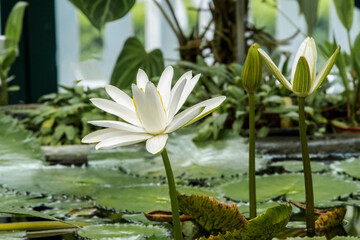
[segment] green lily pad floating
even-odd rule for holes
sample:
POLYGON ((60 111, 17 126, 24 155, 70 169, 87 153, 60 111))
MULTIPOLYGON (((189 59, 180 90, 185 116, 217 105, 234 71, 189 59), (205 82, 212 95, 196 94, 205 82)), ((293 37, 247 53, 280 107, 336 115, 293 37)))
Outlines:
POLYGON ((164 240, 171 239, 171 235, 168 229, 158 226, 139 224, 107 224, 103 225, 98 225, 88 226, 81 229, 77 234, 82 237, 88 239, 95 239, 93 240, 99 239, 134 240, 151 239, 164 240))
MULTIPOLYGON (((281 203, 273 201, 268 201, 270 202, 263 203, 259 203, 256 205, 257 215, 258 216, 266 212, 266 210, 272 207, 279 206, 277 205, 281 204, 281 203)), ((239 203, 238 206, 239 211, 246 217, 249 218, 249 204, 239 203)))
POLYGON ((95 197, 98 192, 105 189, 112 189, 122 187, 127 187, 140 184, 149 183, 150 180, 142 178, 133 177, 116 170, 106 169, 80 168, 58 167, 45 167, 38 169, 27 169, 23 171, 14 171, 0 172, 0 182, 10 188, 23 192, 50 194, 83 196, 88 196, 95 197))
MULTIPOLYGON (((278 167, 282 166, 286 171, 293 172, 302 172, 303 170, 303 165, 302 161, 297 161, 293 160, 295 161, 285 161, 275 162, 270 165, 273 166, 278 166, 278 167)), ((311 162, 311 168, 312 172, 319 172, 324 171, 329 169, 328 165, 325 164, 320 162, 311 162)))
POLYGON ((332 164, 331 163, 331 168, 338 172, 344 172, 349 175, 356 178, 360 179, 360 158, 352 158, 345 161, 339 161, 332 164))
MULTIPOLYGON (((153 210, 171 210, 168 186, 164 185, 150 184, 152 185, 141 185, 124 188, 118 188, 116 189, 112 188, 104 189, 94 196, 96 203, 104 207, 110 208, 114 208, 117 210, 124 210, 138 212, 145 212, 153 210)), ((220 198, 220 194, 217 192, 201 188, 183 187, 177 187, 177 190, 182 193, 191 195, 192 194, 202 195, 203 194, 210 196, 220 198)))
POLYGON ((0 231, 0 239, 13 240, 27 239, 26 237, 26 233, 23 231, 10 232, 6 231, 0 231))
MULTIPOLYGON (((238 175, 242 175, 248 171, 248 146, 244 139, 239 137, 234 136, 228 139, 223 140, 194 143, 191 139, 196 135, 191 133, 191 130, 183 131, 179 134, 175 133, 170 136, 167 148, 174 173, 175 176, 182 176, 185 178, 205 178, 238 175)), ((146 152, 143 144, 139 146, 129 147, 123 147, 116 151, 96 151, 89 155, 90 165, 94 164, 98 165, 100 161, 104 161, 108 164, 116 164, 126 171, 137 175, 154 177, 165 176, 165 172, 162 161, 161 156, 154 156, 146 152)), ((256 161, 256 169, 258 170, 266 166, 267 160, 259 157, 256 161)))
MULTIPOLYGON (((257 188, 257 201, 265 201, 285 194, 286 199, 300 202, 304 202, 305 200, 304 179, 302 174, 297 174, 292 174, 270 175, 257 176, 256 180, 257 188)), ((355 193, 360 191, 360 185, 358 182, 354 182, 342 176, 327 174, 313 174, 314 197, 315 201, 320 201, 333 200, 340 196, 343 197, 348 195, 351 193, 355 193)), ((236 181, 221 185, 217 189, 222 192, 228 197, 234 200, 244 201, 248 201, 248 179, 244 177, 236 181)))
POLYGON ((44 159, 42 150, 36 140, 33 136, 32 132, 25 130, 23 126, 16 120, 0 111, 0 163, 2 171, 4 166, 11 167, 18 169, 22 165, 27 164, 31 164, 31 167, 38 166, 42 165, 40 160, 44 159))

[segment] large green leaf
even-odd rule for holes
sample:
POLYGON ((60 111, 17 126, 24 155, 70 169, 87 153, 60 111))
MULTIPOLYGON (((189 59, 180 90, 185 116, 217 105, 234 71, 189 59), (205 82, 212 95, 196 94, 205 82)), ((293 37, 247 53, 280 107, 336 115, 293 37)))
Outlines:
POLYGON ((119 56, 116 62, 111 78, 111 84, 119 88, 123 89, 128 88, 131 84, 135 82, 136 77, 138 69, 140 68, 144 70, 150 78, 156 76, 160 76, 164 68, 164 61, 162 53, 158 48, 148 53, 145 49, 142 43, 135 37, 132 37, 127 39, 119 56))
POLYGON ((230 204, 225 203, 217 200, 211 197, 204 195, 195 195, 187 196, 183 194, 178 194, 179 206, 181 212, 187 215, 191 215, 193 217, 195 222, 208 232, 223 233, 227 231, 233 231, 237 229, 244 229, 248 225, 248 221, 246 219, 239 211, 236 203, 230 204))
POLYGON ((28 3, 23 1, 18 1, 15 5, 10 13, 10 14, 7 20, 5 30, 6 44, 6 48, 16 48, 20 40, 21 33, 22 29, 23 18, 26 6, 28 5, 28 3))
MULTIPOLYGON (((287 200, 292 200, 300 202, 304 202, 305 200, 304 179, 303 174, 283 174, 279 175, 270 175, 258 176, 256 180, 257 188, 257 201, 264 201, 284 195, 287 200)), ((360 184, 344 177, 331 174, 313 174, 314 197, 315 201, 325 201, 347 196, 352 193, 356 193, 360 191, 360 184)), ((248 201, 248 178, 241 178, 239 180, 222 185, 217 188, 224 193, 228 197, 235 200, 248 201)))
MULTIPOLYGON (((97 193, 108 188, 115 189, 148 183, 149 180, 142 178, 133 177, 114 170, 104 169, 65 168, 53 167, 43 167, 36 169, 28 169, 25 171, 0 171, 0 182, 10 188, 23 192, 29 191, 28 192, 40 194, 73 195, 81 197, 86 196, 96 197, 97 193)), ((155 182, 154 180, 150 182, 155 182)))
POLYGON ((166 240, 171 239, 171 234, 165 227, 147 225, 141 224, 106 224, 104 225, 97 225, 89 226, 85 227, 77 233, 82 237, 88 239, 113 239, 124 240, 128 239, 135 240, 147 239, 152 240, 166 240))
POLYGON ((200 238, 200 240, 251 240, 255 239, 260 240, 266 240, 271 239, 280 231, 285 228, 290 219, 292 212, 292 207, 288 204, 281 204, 281 205, 268 209, 265 213, 255 218, 250 220, 248 225, 243 229, 236 229, 236 230, 215 236, 211 236, 208 238, 200 238))
POLYGON ((352 0, 333 0, 337 14, 341 22, 345 28, 346 28, 349 32, 352 26, 354 9, 354 1, 352 0))
POLYGON ((113 21, 118 19, 126 15, 133 6, 135 4, 135 0, 90 0, 92 1, 86 0, 70 0, 74 5, 84 13, 93 25, 100 30, 102 29, 105 23, 113 21))
POLYGON ((345 161, 339 161, 332 164, 331 163, 331 168, 338 172, 342 173, 343 172, 349 175, 358 179, 360 179, 360 158, 352 158, 345 161))

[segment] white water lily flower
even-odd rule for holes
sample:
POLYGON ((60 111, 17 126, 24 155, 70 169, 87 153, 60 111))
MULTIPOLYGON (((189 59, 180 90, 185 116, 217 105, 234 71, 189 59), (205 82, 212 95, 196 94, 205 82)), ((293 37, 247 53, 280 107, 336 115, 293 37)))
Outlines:
POLYGON ((219 107, 226 97, 223 96, 210 99, 197 104, 177 114, 180 109, 183 105, 200 78, 200 74, 193 77, 191 72, 184 73, 171 90, 171 84, 173 76, 173 69, 170 65, 163 72, 158 83, 157 87, 149 80, 146 74, 143 70, 139 69, 137 76, 137 84, 132 85, 133 98, 132 99, 125 93, 116 87, 109 85, 105 87, 107 93, 115 101, 97 98, 90 99, 93 104, 102 110, 120 117, 123 121, 111 121, 107 120, 97 121, 88 121, 95 126, 105 127, 105 129, 99 130, 89 134, 81 140, 85 143, 93 143, 100 142, 96 145, 96 149, 106 149, 138 143, 146 140, 146 147, 149 152, 153 154, 160 153, 164 148, 168 139, 168 134, 180 128, 188 125, 198 120, 207 115, 219 107))
POLYGON ((299 48, 295 56, 292 68, 291 75, 291 82, 287 81, 285 78, 271 59, 262 49, 258 49, 259 52, 266 65, 269 69, 280 82, 288 89, 293 92, 300 97, 304 97, 314 92, 318 88, 329 73, 335 62, 337 56, 340 50, 340 46, 338 46, 334 53, 327 61, 321 69, 319 73, 316 76, 316 66, 317 56, 316 45, 314 39, 308 36, 302 43, 299 48))

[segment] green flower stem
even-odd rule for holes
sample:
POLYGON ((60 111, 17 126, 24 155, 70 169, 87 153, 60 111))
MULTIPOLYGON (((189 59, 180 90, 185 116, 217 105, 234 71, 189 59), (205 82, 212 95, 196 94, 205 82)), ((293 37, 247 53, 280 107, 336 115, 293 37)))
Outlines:
POLYGON ((178 205, 177 193, 173 174, 171 166, 167 152, 165 148, 164 149, 161 153, 161 154, 165 168, 166 173, 168 182, 170 198, 171 202, 172 214, 173 221, 174 235, 175 240, 182 240, 182 233, 180 225, 179 204, 178 205))
POLYGON ((0 74, 1 82, 1 91, 0 95, 1 93, 0 100, 0 106, 4 106, 8 104, 8 97, 7 80, 7 75, 3 73, 3 70, 0 74))
POLYGON ((254 97, 254 93, 250 93, 248 94, 249 98, 249 189, 250 211, 250 217, 251 219, 256 217, 256 189, 255 168, 255 110, 254 97))
POLYGON ((304 174, 305 185, 306 201, 306 218, 307 234, 310 238, 315 235, 315 228, 314 207, 313 187, 312 180, 311 165, 310 163, 308 147, 307 141, 305 121, 305 110, 304 112, 305 104, 305 97, 298 97, 299 113, 299 129, 302 151, 303 166, 304 174))

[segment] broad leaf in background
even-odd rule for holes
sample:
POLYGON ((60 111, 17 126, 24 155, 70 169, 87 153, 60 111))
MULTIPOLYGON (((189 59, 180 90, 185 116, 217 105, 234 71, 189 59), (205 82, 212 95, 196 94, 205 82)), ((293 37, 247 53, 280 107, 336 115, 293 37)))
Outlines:
POLYGON ((300 8, 300 12, 305 15, 304 16, 306 21, 307 27, 307 34, 308 36, 312 36, 313 31, 316 25, 317 19, 318 3, 320 2, 317 0, 297 0, 300 8))
POLYGON ((116 64, 111 77, 111 84, 121 89, 127 88, 135 81, 138 69, 140 68, 144 70, 150 78, 156 76, 160 76, 164 68, 164 61, 162 53, 158 48, 148 53, 145 49, 142 43, 135 37, 129 37, 126 41, 120 54, 116 62, 116 64))
POLYGON ((133 6, 135 4, 135 0, 91 0, 93 1, 85 0, 70 0, 71 4, 72 3, 85 14, 90 21, 97 29, 101 30, 107 22, 110 22, 121 18, 126 15, 133 6))
POLYGON ((353 19, 354 5, 354 1, 335 0, 333 1, 336 9, 337 14, 340 20, 343 25, 347 30, 349 32, 352 26, 353 19))

